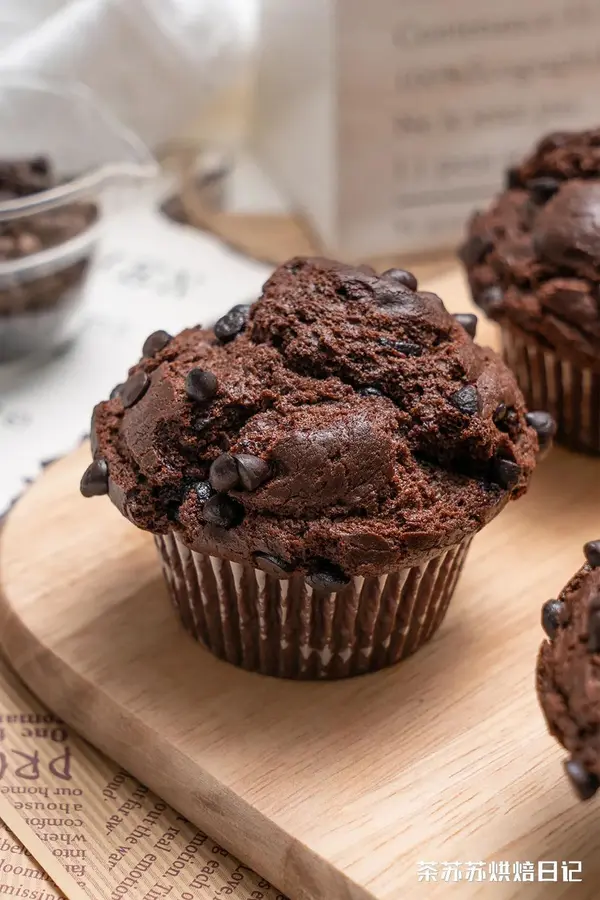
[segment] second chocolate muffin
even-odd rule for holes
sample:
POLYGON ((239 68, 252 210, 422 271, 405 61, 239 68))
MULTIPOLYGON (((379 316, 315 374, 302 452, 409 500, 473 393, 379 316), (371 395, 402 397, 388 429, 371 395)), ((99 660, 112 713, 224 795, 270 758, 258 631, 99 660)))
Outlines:
POLYGON ((460 252, 476 303, 501 325, 504 356, 516 375, 529 405, 550 410, 557 422, 557 439, 569 447, 593 453, 600 453, 600 129, 574 133, 556 133, 541 140, 533 154, 508 173, 506 189, 485 212, 477 213, 470 222, 468 237, 460 252))
MULTIPOLYGON (((248 669, 289 677, 337 677, 371 671, 405 658, 433 635, 443 619, 472 537, 512 499, 525 492, 540 448, 514 377, 494 352, 480 347, 435 294, 417 291, 414 276, 397 269, 378 277, 371 268, 356 269, 323 259, 295 259, 276 270, 253 307, 235 307, 210 330, 190 329, 173 338, 161 331, 147 339, 142 359, 110 400, 96 406, 92 427, 93 462, 83 477, 82 491, 86 496, 107 493, 124 516, 155 535, 173 600, 188 631, 218 655, 248 669)), ((544 439, 551 430, 546 416, 530 418, 544 439)), ((473 316, 462 320, 473 333, 473 316)))

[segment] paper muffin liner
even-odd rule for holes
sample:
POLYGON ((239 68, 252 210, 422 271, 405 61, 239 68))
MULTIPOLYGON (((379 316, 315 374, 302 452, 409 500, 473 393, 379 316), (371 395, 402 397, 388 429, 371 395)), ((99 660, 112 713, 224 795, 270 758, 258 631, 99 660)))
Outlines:
POLYGON ((550 350, 543 347, 522 332, 502 325, 503 358, 514 373, 530 410, 544 410, 550 412, 555 419, 557 426, 556 441, 567 447, 592 454, 600 454, 600 374, 588 368, 580 368, 550 350))
POLYGON ((175 533, 155 537, 171 598, 186 630, 216 656, 244 669, 272 676, 300 679, 335 679, 371 672, 391 665, 410 655, 433 636, 444 618, 472 537, 445 550, 423 564, 372 577, 353 577, 349 585, 339 592, 329 593, 314 590, 300 573, 282 581, 252 566, 190 550, 175 533))

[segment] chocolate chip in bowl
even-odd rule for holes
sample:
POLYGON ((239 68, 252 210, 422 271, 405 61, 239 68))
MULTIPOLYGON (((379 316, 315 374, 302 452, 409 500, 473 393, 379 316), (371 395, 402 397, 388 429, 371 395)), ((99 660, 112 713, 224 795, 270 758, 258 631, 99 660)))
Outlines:
POLYGON ((101 106, 90 91, 78 84, 43 82, 34 78, 5 73, 0 78, 0 363, 27 357, 41 362, 72 341, 85 317, 78 314, 82 307, 84 289, 101 230, 107 225, 113 212, 128 205, 139 182, 157 176, 157 164, 141 141, 101 106))
POLYGON ((44 355, 70 338, 69 323, 80 302, 82 289, 95 246, 98 211, 96 204, 89 202, 75 202, 22 217, 2 219, 2 204, 55 187, 57 183, 50 161, 43 157, 0 162, 0 363, 35 354, 44 355))

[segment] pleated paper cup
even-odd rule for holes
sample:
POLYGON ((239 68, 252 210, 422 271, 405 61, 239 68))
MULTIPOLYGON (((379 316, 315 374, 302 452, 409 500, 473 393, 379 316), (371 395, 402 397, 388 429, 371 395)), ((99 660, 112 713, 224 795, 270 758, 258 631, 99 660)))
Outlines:
POLYGON ((312 588, 300 572, 282 581, 248 564, 242 564, 189 549, 175 532, 155 538, 172 601, 187 631, 216 656, 242 668, 267 675, 298 679, 335 679, 372 672, 399 662, 430 639, 443 621, 472 537, 445 550, 421 565, 371 577, 354 577, 343 590, 329 594, 312 588))
POLYGON ((578 366, 539 344, 520 330, 502 325, 503 358, 514 373, 530 410, 546 410, 553 416, 557 426, 556 441, 569 448, 591 454, 600 454, 600 373, 588 368, 578 366))

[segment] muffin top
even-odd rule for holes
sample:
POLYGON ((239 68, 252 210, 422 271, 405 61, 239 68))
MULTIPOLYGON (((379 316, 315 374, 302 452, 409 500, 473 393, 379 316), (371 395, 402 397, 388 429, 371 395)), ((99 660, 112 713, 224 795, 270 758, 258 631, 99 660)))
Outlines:
POLYGON ((475 302, 492 318, 515 326, 533 335, 542 345, 556 350, 575 364, 600 370, 600 325, 599 300, 600 274, 600 128, 592 131, 552 134, 541 140, 532 155, 507 173, 506 190, 496 198, 488 210, 476 213, 469 224, 468 237, 459 252, 467 270, 475 302))
POLYGON ((580 799, 588 799, 597 791, 600 783, 600 541, 592 541, 585 545, 584 551, 587 562, 568 583, 557 599, 547 601, 542 610, 542 623, 549 639, 542 644, 538 660, 537 673, 538 694, 550 731, 572 755, 564 767, 580 799))
MULTIPOLYGON (((549 417, 532 413, 527 421, 522 397, 511 373, 493 351, 480 347, 435 294, 417 291, 414 276, 400 269, 377 275, 370 267, 353 268, 323 259, 297 258, 278 268, 264 286, 261 298, 252 306, 236 306, 211 329, 189 328, 173 338, 161 331, 150 336, 143 347, 143 357, 109 399, 95 407, 92 423, 94 461, 81 481, 84 495, 107 493, 121 512, 139 527, 159 534, 175 529, 190 547, 239 561, 247 561, 281 575, 298 570, 334 578, 374 574, 417 563, 480 529, 512 497, 518 497, 527 487, 540 444, 549 438, 549 417)), ((473 333, 475 316, 459 317, 473 333)))

